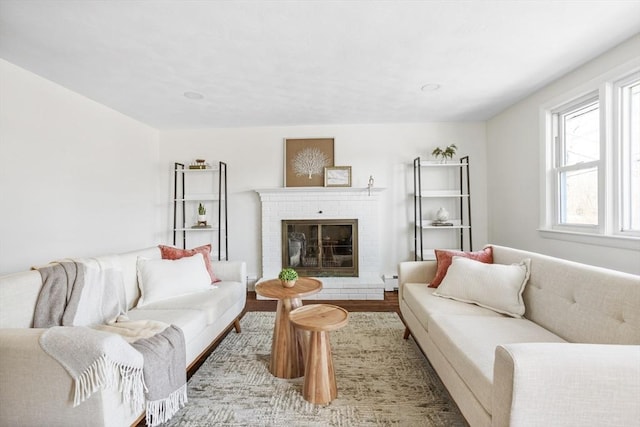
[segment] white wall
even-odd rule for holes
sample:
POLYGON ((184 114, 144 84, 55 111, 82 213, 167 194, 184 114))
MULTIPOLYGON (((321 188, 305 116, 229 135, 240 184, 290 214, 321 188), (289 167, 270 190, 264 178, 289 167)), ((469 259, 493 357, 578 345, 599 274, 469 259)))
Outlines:
POLYGON ((19 271, 63 257, 97 255, 134 249, 155 244, 165 235, 159 231, 158 188, 158 132, 153 129, 0 59, 0 274, 19 271))
POLYGON ((489 239, 493 243, 534 251, 599 266, 640 274, 640 255, 638 251, 570 242, 544 238, 538 233, 540 202, 540 145, 542 141, 540 134, 539 111, 541 105, 582 85, 616 67, 638 57, 640 53, 640 34, 596 59, 563 77, 501 113, 487 122, 487 176, 489 191, 488 203, 489 239))
MULTIPOLYGON (((160 161, 163 166, 161 187, 165 194, 164 216, 166 230, 170 229, 172 178, 171 169, 174 161, 190 163, 194 158, 204 158, 211 162, 221 160, 228 164, 229 197, 230 259, 246 260, 248 274, 260 277, 261 269, 260 237, 261 233, 260 202, 255 189, 283 187, 283 160, 284 138, 335 137, 335 165, 352 166, 352 186, 365 188, 369 177, 373 175, 376 187, 386 188, 381 197, 383 231, 382 238, 382 257, 385 264, 380 266, 380 273, 395 274, 398 262, 413 259, 412 198, 412 160, 417 156, 428 156, 433 148, 454 143, 459 147, 458 155, 470 155, 473 199, 474 249, 487 243, 485 123, 433 123, 424 124, 335 125, 331 126, 267 127, 170 131, 160 133, 160 161)), ((167 231, 166 240, 170 241, 171 235, 167 231)))

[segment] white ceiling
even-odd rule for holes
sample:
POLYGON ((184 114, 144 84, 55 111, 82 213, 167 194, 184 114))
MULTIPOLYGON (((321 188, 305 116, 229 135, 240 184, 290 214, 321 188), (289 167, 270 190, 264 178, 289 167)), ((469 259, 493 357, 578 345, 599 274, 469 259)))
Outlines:
POLYGON ((0 57, 125 114, 160 129, 276 125, 457 121, 485 120, 544 85, 640 32, 640 0, 618 0, 444 1, 248 1, 0 0, 0 57), (183 94, 189 90, 203 94, 204 100, 187 99, 183 94), (420 91, 425 84, 440 84, 437 91, 420 91))

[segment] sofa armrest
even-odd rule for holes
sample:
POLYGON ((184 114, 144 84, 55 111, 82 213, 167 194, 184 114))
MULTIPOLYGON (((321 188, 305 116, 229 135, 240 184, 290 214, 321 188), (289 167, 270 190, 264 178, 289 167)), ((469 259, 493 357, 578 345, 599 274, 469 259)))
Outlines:
POLYGON ((437 265, 436 261, 407 261, 399 263, 398 272, 398 281, 399 285, 406 283, 427 283, 435 276, 437 265))
MULTIPOLYGON (((0 425, 19 425, 23 423, 29 424, 37 421, 38 411, 34 411, 33 402, 46 402, 47 410, 55 421, 55 407, 65 408, 71 406, 70 394, 72 389, 72 379, 60 364, 42 350, 39 343, 39 338, 46 329, 11 328, 13 329, 0 329, 0 385, 0 402, 0 425)), ((47 423, 46 419, 40 421, 47 423)))
POLYGON ((399 299, 402 299, 403 286, 407 283, 428 283, 435 275, 437 269, 437 265, 436 261, 408 261, 399 263, 398 268, 398 279, 399 299))
POLYGON ((532 426, 551 425, 555 426, 598 425, 636 425, 640 419, 640 406, 637 401, 640 391, 640 346, 561 343, 522 343, 497 346, 495 351, 492 411, 492 426, 532 426))
POLYGON ((10 425, 83 427, 88 426, 118 427, 131 425, 141 414, 133 412, 128 405, 122 403, 120 393, 116 390, 99 390, 78 406, 74 408, 72 398, 73 380, 62 365, 43 351, 38 340, 46 329, 26 328, 6 328, 0 330, 0 426, 10 425))
POLYGON ((223 281, 232 281, 239 282, 246 286, 247 281, 246 268, 246 263, 242 261, 219 261, 213 260, 211 262, 213 270, 216 276, 223 281))

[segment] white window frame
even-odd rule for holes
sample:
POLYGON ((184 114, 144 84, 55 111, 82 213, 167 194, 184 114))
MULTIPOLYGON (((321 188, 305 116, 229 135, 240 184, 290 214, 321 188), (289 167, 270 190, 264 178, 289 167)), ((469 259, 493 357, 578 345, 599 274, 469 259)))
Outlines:
MULTIPOLYGON (((628 110, 623 109, 624 104, 629 101, 623 96, 622 90, 631 84, 640 81, 640 70, 631 73, 618 80, 613 83, 613 102, 612 107, 615 117, 619 117, 619 121, 616 124, 613 129, 614 140, 617 142, 613 148, 614 157, 617 161, 614 167, 615 174, 614 187, 615 194, 622 194, 628 190, 627 184, 624 180, 627 175, 627 166, 623 163, 625 156, 629 156, 628 128, 629 124, 628 110)), ((623 203, 628 200, 621 196, 615 206, 615 211, 613 229, 613 233, 620 236, 625 236, 640 237, 640 230, 631 230, 627 228, 628 225, 625 220, 624 211, 629 208, 623 203)))
POLYGON ((540 180, 540 225, 538 230, 542 237, 575 242, 628 249, 640 250, 640 233, 621 231, 621 212, 622 206, 621 187, 622 165, 619 159, 623 148, 620 145, 621 130, 618 121, 613 121, 619 116, 621 103, 619 88, 632 81, 635 74, 640 72, 640 59, 635 59, 540 106, 541 167, 540 180), (554 114, 578 106, 595 96, 599 99, 600 123, 600 158, 598 162, 598 225, 594 227, 572 224, 559 224, 559 190, 557 162, 559 148, 555 142, 554 114))
MULTIPOLYGON (((601 122, 599 128, 600 136, 599 159, 595 161, 585 162, 568 165, 564 165, 563 159, 565 152, 565 141, 557 136, 564 133, 562 126, 562 120, 557 120, 558 116, 562 116, 570 112, 594 103, 600 104, 600 96, 599 91, 594 91, 569 102, 551 111, 552 129, 552 156, 553 192, 551 196, 553 209, 551 228, 558 230, 592 233, 602 233, 604 226, 604 203, 602 197, 598 197, 598 219, 596 224, 590 225, 574 224, 561 222, 562 210, 560 204, 562 190, 561 179, 561 173, 596 168, 598 175, 598 195, 603 194, 604 182, 604 157, 603 128, 601 122)), ((598 105, 601 119, 600 105, 598 105)))

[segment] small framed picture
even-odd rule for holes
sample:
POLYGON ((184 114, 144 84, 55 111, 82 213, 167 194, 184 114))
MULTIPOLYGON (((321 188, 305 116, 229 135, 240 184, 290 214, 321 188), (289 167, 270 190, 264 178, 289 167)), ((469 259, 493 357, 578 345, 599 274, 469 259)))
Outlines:
POLYGON ((351 166, 337 166, 333 167, 324 167, 324 183, 325 187, 351 187, 351 166))

